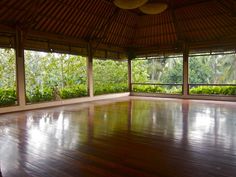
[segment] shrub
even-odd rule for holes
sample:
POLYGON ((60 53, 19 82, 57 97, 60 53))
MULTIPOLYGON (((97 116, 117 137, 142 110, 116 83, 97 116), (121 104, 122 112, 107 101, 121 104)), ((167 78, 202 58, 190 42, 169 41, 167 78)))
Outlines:
POLYGON ((190 89, 190 94, 194 94, 211 95, 236 95, 236 86, 198 86, 190 89))
POLYGON ((27 95, 27 102, 34 103, 40 102, 49 101, 53 100, 53 90, 50 88, 44 88, 41 92, 39 88, 40 87, 37 87, 31 91, 31 93, 28 92, 27 95))
POLYGON ((16 91, 15 89, 11 89, 7 88, 9 89, 0 89, 0 106, 8 106, 16 104, 17 99, 16 95, 16 91))
POLYGON ((67 87, 60 89, 60 97, 63 99, 75 98, 80 97, 86 96, 88 95, 86 85, 76 85, 72 87, 67 87))
POLYGON ((112 84, 114 85, 110 84, 111 85, 107 84, 96 84, 95 86, 95 90, 94 94, 97 95, 107 94, 112 93, 116 93, 127 92, 128 90, 127 84, 112 84))
POLYGON ((182 85, 180 88, 174 87, 171 88, 168 92, 168 93, 173 94, 182 94, 182 85))
POLYGON ((159 93, 174 94, 181 94, 182 92, 182 88, 178 88, 174 86, 174 87, 169 88, 165 88, 165 86, 149 85, 137 85, 133 86, 133 92, 148 93, 159 93))

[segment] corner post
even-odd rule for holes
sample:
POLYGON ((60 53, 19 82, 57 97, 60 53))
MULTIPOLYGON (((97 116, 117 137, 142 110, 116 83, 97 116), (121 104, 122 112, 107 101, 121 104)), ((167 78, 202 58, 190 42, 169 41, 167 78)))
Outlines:
POLYGON ((88 91, 89 97, 93 97, 94 96, 93 87, 93 55, 92 46, 90 42, 87 47, 88 54, 87 61, 87 73, 88 83, 87 81, 88 85, 88 91))
POLYGON ((184 98, 188 96, 189 94, 189 69, 188 63, 189 59, 189 46, 185 43, 183 46, 183 94, 184 98))
POLYGON ((131 81, 132 83, 132 64, 131 59, 128 59, 128 88, 129 92, 132 92, 132 86, 131 81))
POLYGON ((24 54, 24 34, 22 30, 21 29, 17 29, 16 32, 16 48, 15 46, 16 52, 16 72, 17 88, 18 102, 19 106, 25 106, 26 104, 26 97, 25 92, 26 94, 25 87, 25 71, 24 54))

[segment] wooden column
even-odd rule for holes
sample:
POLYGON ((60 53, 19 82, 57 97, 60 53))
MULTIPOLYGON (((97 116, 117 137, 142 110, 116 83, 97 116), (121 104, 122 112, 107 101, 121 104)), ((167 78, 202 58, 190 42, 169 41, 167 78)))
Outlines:
POLYGON ((90 97, 93 97, 94 96, 93 89, 93 53, 91 44, 89 43, 87 47, 88 51, 87 65, 87 69, 88 85, 88 93, 90 97))
POLYGON ((24 57, 24 42, 23 31, 19 29, 17 29, 16 34, 16 72, 17 86, 18 100, 19 106, 24 106, 26 105, 25 86, 25 74, 24 57))
POLYGON ((131 59, 128 59, 128 89, 130 93, 132 90, 132 83, 131 85, 132 79, 132 70, 131 66, 132 68, 131 63, 131 59))
POLYGON ((183 49, 183 96, 186 97, 190 94, 187 92, 189 92, 188 88, 189 90, 188 79, 189 75, 188 70, 189 72, 188 63, 189 53, 189 49, 187 44, 184 44, 183 49))

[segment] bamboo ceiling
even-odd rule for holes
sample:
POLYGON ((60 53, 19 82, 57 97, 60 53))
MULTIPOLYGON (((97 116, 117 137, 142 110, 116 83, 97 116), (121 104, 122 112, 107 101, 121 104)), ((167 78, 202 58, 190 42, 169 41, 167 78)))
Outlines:
POLYGON ((7 35, 11 33, 15 34, 15 29, 22 29, 27 39, 38 39, 49 40, 54 39, 71 41, 71 42, 92 43, 95 48, 115 48, 120 51, 130 49, 139 53, 148 53, 157 50, 168 50, 177 49, 184 43, 199 49, 203 47, 208 48, 215 46, 236 46, 236 0, 166 0, 169 6, 165 12, 157 15, 147 15, 143 14, 137 10, 122 10, 116 7, 111 0, 2 0, 0 3, 0 35, 7 35))

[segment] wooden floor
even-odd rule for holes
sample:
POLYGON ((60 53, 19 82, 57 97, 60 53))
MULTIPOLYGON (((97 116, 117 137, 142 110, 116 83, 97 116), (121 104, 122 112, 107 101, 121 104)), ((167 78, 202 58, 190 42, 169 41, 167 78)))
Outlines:
POLYGON ((236 177, 236 103, 222 102, 175 100, 167 99, 126 98, 108 101, 101 101, 62 107, 10 114, 0 115, 0 169, 3 177, 86 177, 144 177, 148 176, 153 177, 236 177))

